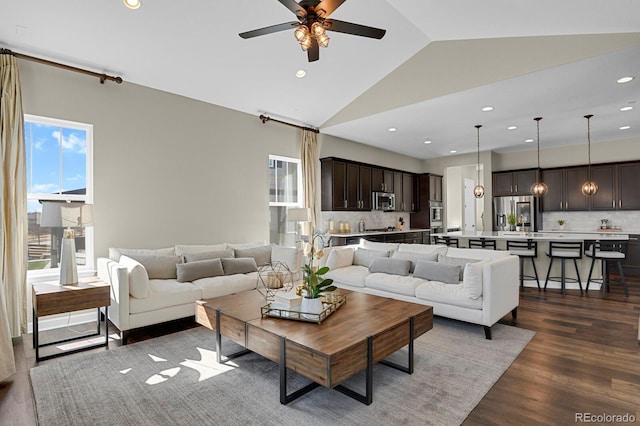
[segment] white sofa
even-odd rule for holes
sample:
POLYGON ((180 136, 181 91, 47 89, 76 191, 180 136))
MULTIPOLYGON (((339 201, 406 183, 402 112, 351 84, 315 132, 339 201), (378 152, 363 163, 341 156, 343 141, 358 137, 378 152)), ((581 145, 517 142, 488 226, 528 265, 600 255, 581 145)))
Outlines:
POLYGON ((182 245, 161 249, 109 249, 109 258, 97 258, 97 275, 111 285, 111 303, 108 313, 109 319, 121 332, 122 344, 126 344, 130 330, 155 324, 192 316, 195 314, 195 301, 216 297, 256 288, 258 281, 258 268, 268 262, 284 262, 290 270, 294 281, 299 279, 302 259, 302 250, 261 243, 249 244, 236 244, 222 243, 213 245, 182 245))
POLYGON ((519 301, 519 266, 518 257, 506 251, 450 248, 438 245, 377 243, 361 240, 360 246, 345 246, 328 248, 320 262, 322 266, 329 266, 330 270, 325 276, 334 280, 334 284, 340 288, 433 306, 433 314, 484 326, 486 338, 491 340, 491 326, 510 312, 516 318, 519 301))

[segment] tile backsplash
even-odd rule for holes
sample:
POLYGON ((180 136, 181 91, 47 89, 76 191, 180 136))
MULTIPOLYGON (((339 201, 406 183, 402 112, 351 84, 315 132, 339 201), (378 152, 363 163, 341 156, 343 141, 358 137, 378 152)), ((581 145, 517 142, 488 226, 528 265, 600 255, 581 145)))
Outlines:
POLYGON ((640 211, 614 211, 592 212, 546 212, 542 214, 543 222, 543 230, 556 230, 559 226, 557 222, 560 218, 565 220, 564 230, 571 231, 587 231, 591 232, 595 231, 600 227, 601 219, 608 219, 610 227, 621 228, 623 232, 640 233, 640 211))
POLYGON ((401 216, 404 220, 404 229, 410 229, 410 213, 406 212, 384 212, 380 211, 354 212, 323 211, 321 214, 321 227, 323 231, 329 231, 329 222, 331 219, 334 223, 334 227, 337 231, 340 223, 348 223, 350 228, 350 233, 357 233, 358 229, 358 223, 362 218, 365 223, 365 229, 378 229, 390 227, 398 227, 398 221, 401 216))

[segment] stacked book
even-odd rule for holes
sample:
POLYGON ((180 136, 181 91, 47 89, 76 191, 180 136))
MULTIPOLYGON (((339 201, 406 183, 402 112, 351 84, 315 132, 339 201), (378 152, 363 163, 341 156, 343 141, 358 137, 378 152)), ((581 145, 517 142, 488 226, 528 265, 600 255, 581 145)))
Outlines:
POLYGON ((276 293, 274 300, 270 305, 270 309, 280 309, 288 311, 298 311, 300 310, 302 298, 301 297, 291 293, 276 293))

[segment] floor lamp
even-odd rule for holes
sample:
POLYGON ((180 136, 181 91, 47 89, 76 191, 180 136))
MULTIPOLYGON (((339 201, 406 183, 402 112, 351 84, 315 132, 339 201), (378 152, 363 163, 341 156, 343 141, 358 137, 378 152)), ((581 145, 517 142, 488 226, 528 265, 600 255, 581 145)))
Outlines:
POLYGON ((65 228, 61 248, 60 271, 60 285, 77 284, 78 280, 74 231, 71 227, 83 227, 92 226, 92 218, 93 216, 92 205, 86 204, 65 204, 60 207, 61 224, 65 228))

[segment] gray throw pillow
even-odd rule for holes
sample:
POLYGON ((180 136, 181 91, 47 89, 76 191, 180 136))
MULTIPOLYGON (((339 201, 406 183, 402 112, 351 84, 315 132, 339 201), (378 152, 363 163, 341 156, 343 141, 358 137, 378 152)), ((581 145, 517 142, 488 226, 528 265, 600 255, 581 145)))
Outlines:
POLYGON ((177 282, 188 282, 203 278, 219 276, 224 275, 223 265, 219 257, 218 259, 200 260, 177 265, 177 282))
POLYGON ((359 248, 354 251, 353 265, 357 265, 364 266, 368 268, 373 260, 378 257, 389 257, 390 252, 383 250, 373 250, 367 249, 359 248))
POLYGON ((437 261, 438 257, 437 258, 437 253, 428 253, 408 252, 404 252, 398 251, 392 254, 392 258, 395 259, 409 260, 411 262, 410 273, 414 272, 417 261, 421 260, 432 261, 437 261))
POLYGON ((446 263, 448 264, 460 266, 460 270, 459 281, 462 281, 465 268, 468 263, 476 263, 482 261, 477 259, 459 258, 446 256, 438 253, 438 262, 446 263))
POLYGON ((251 257, 247 258, 225 258, 221 259, 225 276, 226 275, 243 274, 252 272, 256 272, 258 270, 255 259, 251 257))
POLYGON ((411 264, 409 260, 396 259, 383 257, 376 257, 371 263, 369 267, 369 272, 374 273, 385 273, 395 275, 405 276, 409 275, 411 264))
POLYGON ((262 246, 246 248, 238 248, 234 249, 235 257, 238 258, 254 258, 257 266, 262 266, 270 262, 271 262, 271 248, 270 244, 265 246, 262 246))
POLYGON ((460 280, 459 278, 460 274, 460 267, 461 266, 438 262, 421 260, 417 262, 413 277, 420 278, 431 281, 437 281, 449 284, 458 284, 460 280))
POLYGON ((147 254, 130 253, 127 256, 137 261, 143 265, 147 271, 149 279, 177 279, 177 270, 176 265, 182 262, 182 257, 175 255, 172 256, 168 255, 159 255, 147 254))
POLYGON ((220 250, 203 252, 185 253, 183 255, 185 262, 191 262, 203 260, 207 260, 223 258, 230 258, 234 257, 234 249, 227 249, 225 250, 220 250))

